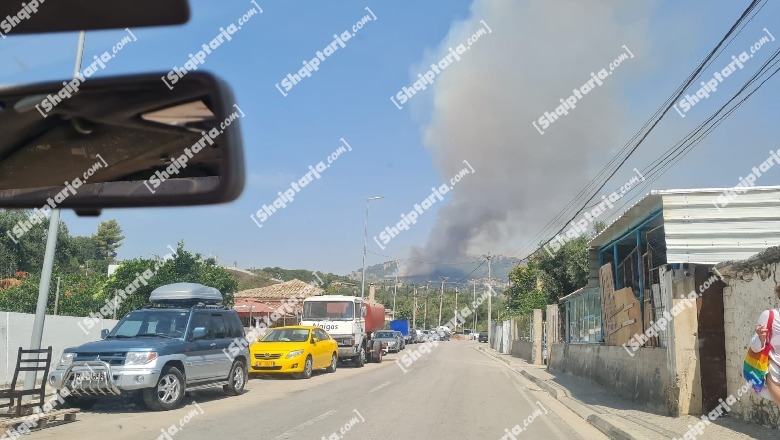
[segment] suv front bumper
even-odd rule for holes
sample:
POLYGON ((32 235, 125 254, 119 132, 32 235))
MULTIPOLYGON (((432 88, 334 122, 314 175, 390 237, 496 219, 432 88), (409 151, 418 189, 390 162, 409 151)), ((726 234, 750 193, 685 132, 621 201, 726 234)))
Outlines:
POLYGON ((132 391, 155 386, 162 371, 158 368, 130 368, 123 366, 112 366, 102 361, 75 361, 65 369, 56 369, 48 374, 48 383, 57 390, 63 389, 67 385, 70 389, 72 395, 119 395, 125 391, 132 391), (101 375, 97 380, 85 380, 79 381, 75 380, 76 373, 88 373, 101 375))

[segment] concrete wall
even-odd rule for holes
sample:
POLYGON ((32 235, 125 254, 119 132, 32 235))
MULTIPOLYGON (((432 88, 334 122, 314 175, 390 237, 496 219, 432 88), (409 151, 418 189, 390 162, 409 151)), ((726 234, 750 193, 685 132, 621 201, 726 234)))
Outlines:
MULTIPOLYGON (((100 339, 100 332, 102 328, 111 329, 119 321, 106 319, 89 329, 87 334, 78 324, 83 318, 76 317, 47 315, 45 321, 41 347, 45 348, 49 346, 53 347, 52 362, 52 369, 56 364, 64 349, 100 339)), ((29 348, 33 327, 34 315, 8 312, 0 312, 0 386, 9 385, 16 365, 18 347, 29 348)), ((20 372, 20 381, 24 378, 25 372, 20 372)))
MULTIPOLYGON (((755 331, 755 326, 759 316, 763 311, 780 305, 780 301, 775 296, 773 291, 778 282, 778 269, 780 265, 780 248, 775 247, 767 250, 748 260, 742 262, 726 263, 716 266, 724 277, 727 285, 724 291, 725 339, 726 349, 727 393, 738 398, 737 392, 746 382, 742 377, 742 369, 748 343, 755 331)), ((780 425, 780 408, 772 402, 764 399, 751 390, 741 396, 741 400, 731 405, 733 409, 731 413, 740 419, 776 428, 780 425)))
POLYGON ((512 341, 511 354, 512 356, 520 358, 530 363, 532 362, 533 342, 529 341, 522 341, 516 340, 512 341))
POLYGON ((669 376, 666 372, 666 349, 652 348, 639 348, 632 358, 622 346, 606 346, 591 344, 552 344, 548 369, 587 380, 613 392, 625 399, 639 404, 643 404, 656 413, 667 414, 666 394, 669 376))

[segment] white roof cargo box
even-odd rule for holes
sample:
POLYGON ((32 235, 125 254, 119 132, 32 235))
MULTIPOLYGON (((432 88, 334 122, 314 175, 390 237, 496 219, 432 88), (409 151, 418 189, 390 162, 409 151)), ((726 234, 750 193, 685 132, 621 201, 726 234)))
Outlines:
POLYGON ((196 283, 175 283, 158 287, 150 294, 150 302, 156 304, 183 304, 194 305, 200 302, 207 304, 221 304, 223 300, 223 296, 219 290, 215 288, 196 283))

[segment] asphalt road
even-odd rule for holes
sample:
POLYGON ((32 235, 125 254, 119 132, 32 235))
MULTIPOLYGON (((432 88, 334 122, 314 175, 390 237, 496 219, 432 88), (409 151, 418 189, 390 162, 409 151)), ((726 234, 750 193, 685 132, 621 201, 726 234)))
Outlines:
MULTIPOLYGON (((388 355, 382 364, 367 364, 362 370, 343 365, 334 374, 318 373, 308 380, 280 378, 250 380, 245 394, 229 398, 216 389, 192 394, 183 408, 168 412, 150 412, 123 401, 97 405, 87 412, 79 414, 76 422, 64 423, 31 433, 29 439, 58 439, 106 438, 112 440, 135 439, 156 439, 175 424, 178 430, 170 429, 170 438, 199 440, 246 438, 263 440, 300 439, 347 439, 362 440, 395 438, 415 440, 462 439, 501 439, 507 429, 531 420, 516 438, 573 439, 607 439, 604 435, 523 377, 509 370, 501 363, 476 350, 481 345, 473 341, 445 341, 414 362, 405 373, 395 361, 400 355, 388 355), (352 426, 342 433, 345 425, 352 426)), ((401 356, 421 346, 417 344, 407 346, 401 356)))

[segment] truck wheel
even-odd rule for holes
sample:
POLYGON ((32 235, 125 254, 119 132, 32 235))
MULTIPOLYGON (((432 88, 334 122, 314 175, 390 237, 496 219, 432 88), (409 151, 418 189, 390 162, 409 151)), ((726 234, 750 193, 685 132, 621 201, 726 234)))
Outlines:
POLYGON ((374 353, 372 357, 371 361, 375 363, 381 363, 382 359, 382 358, 385 353, 382 349, 382 345, 379 341, 375 341, 373 345, 374 348, 373 353, 374 353))
POLYGON ((362 368, 365 364, 366 360, 365 349, 361 348, 358 356, 356 356, 355 365, 358 368, 362 368))
POLYGON ((185 391, 185 384, 184 377, 180 371, 174 367, 168 366, 163 369, 157 383, 154 387, 143 389, 143 399, 146 406, 155 411, 165 411, 174 409, 179 406, 184 397, 185 391))

